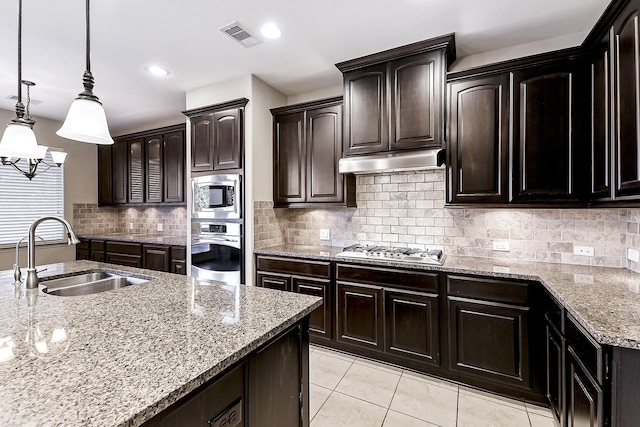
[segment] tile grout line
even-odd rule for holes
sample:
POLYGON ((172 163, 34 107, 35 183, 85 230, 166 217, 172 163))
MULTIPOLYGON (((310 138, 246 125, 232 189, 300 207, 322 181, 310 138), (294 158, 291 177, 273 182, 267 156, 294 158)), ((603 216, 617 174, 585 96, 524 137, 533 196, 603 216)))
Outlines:
POLYGON ((396 393, 399 386, 400 381, 402 378, 404 371, 405 370, 401 370, 401 372, 399 376, 398 377, 398 382, 397 382, 392 395, 390 402, 389 402, 385 416, 381 425, 381 427, 383 427, 388 415, 391 406, 396 393))

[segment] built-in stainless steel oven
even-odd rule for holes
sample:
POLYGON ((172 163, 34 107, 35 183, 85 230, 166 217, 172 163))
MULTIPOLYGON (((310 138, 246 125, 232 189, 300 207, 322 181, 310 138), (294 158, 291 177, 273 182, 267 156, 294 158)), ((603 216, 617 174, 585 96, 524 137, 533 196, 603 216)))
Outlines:
POLYGON ((208 222, 192 222, 191 268, 191 275, 198 279, 222 281, 232 284, 243 283, 244 258, 242 228, 242 224, 216 221, 208 222))
POLYGON ((193 195, 192 218, 223 219, 242 219, 241 188, 241 175, 236 175, 228 174, 226 175, 209 175, 196 177, 192 178, 192 189, 193 195))

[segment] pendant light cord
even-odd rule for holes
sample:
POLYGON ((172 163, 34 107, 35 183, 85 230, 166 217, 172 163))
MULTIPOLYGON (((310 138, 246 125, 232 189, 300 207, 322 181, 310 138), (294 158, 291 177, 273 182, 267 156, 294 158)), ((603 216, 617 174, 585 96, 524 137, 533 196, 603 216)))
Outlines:
POLYGON ((79 94, 77 99, 86 99, 94 101, 99 103, 100 102, 97 96, 93 92, 94 83, 94 79, 91 71, 90 50, 90 0, 86 0, 86 67, 85 71, 83 75, 83 81, 84 91, 79 94))
POLYGON ((86 71, 91 73, 90 48, 90 0, 86 0, 86 71))
POLYGON ((16 115, 18 120, 22 119, 24 115, 24 105, 22 102, 22 51, 21 46, 22 24, 22 0, 19 0, 18 3, 18 80, 18 99, 16 105, 16 115))

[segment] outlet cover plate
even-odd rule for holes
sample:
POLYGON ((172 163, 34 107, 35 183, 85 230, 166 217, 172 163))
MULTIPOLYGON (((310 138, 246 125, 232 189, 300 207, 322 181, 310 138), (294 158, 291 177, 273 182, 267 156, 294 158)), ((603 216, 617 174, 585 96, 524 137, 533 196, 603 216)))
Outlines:
POLYGON ((158 232, 162 232, 163 230, 163 224, 161 223, 157 223, 157 230, 158 232))
POLYGON ((320 240, 330 240, 330 230, 328 229, 320 229, 320 240))
POLYGON ((496 251, 504 252, 508 252, 510 251, 509 246, 509 242, 507 241, 493 241, 493 250, 496 251))
POLYGON ((640 260, 640 254, 637 250, 629 248, 627 257, 628 259, 629 260, 633 262, 639 262, 640 260))
POLYGON ((574 251, 573 249, 574 255, 577 255, 593 257, 594 255, 594 249, 593 247, 583 246, 574 246, 574 251))

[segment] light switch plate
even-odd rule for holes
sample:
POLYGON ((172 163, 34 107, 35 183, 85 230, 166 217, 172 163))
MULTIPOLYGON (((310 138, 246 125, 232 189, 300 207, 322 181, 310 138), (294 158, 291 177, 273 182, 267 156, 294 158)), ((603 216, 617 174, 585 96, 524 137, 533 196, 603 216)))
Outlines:
POLYGON ((510 251, 509 246, 509 241, 493 241, 493 250, 495 251, 508 252, 510 251))
POLYGON ((330 230, 328 229, 320 229, 320 240, 330 240, 330 230))
POLYGON ((627 257, 628 259, 629 260, 633 262, 639 262, 640 260, 640 255, 638 251, 638 250, 633 249, 629 248, 627 257))
POLYGON ((575 255, 587 256, 592 257, 594 256, 594 249, 593 247, 581 246, 574 246, 574 250, 573 251, 575 255))
POLYGON ((129 229, 132 230, 133 230, 134 226, 133 222, 130 222, 129 225, 129 229))
POLYGON ((157 230, 158 232, 162 232, 163 230, 163 224, 161 223, 157 223, 157 230))

